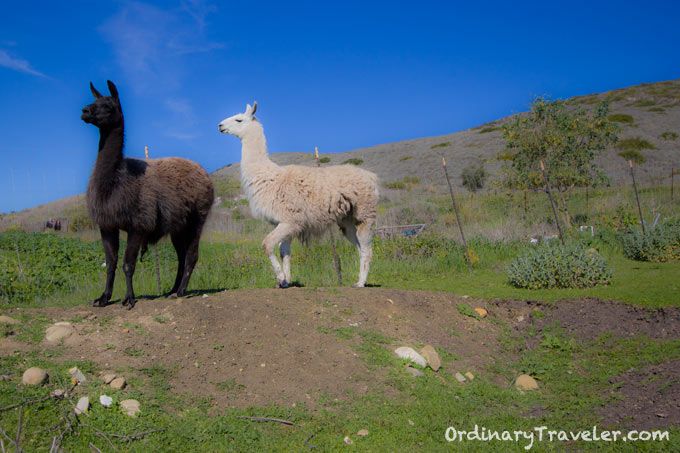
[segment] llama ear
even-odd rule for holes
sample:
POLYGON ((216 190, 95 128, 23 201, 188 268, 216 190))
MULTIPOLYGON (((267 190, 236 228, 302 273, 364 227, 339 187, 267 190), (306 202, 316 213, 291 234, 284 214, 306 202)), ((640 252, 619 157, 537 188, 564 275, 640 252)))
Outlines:
POLYGON ((254 115, 257 109, 257 101, 254 101, 253 107, 252 109, 251 116, 254 115))
POLYGON ((116 87, 113 82, 112 82, 109 80, 107 80, 108 87, 112 97, 116 99, 118 99, 118 92, 116 87))
POLYGON ((103 97, 96 89, 93 85, 91 81, 90 84, 91 91, 96 99, 103 97))

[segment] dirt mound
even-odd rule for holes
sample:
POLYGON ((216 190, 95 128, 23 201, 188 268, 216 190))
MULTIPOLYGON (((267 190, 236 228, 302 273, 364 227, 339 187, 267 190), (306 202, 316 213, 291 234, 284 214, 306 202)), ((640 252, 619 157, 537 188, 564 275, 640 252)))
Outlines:
POLYGON ((618 401, 603 408, 600 412, 603 418, 603 422, 614 425, 619 424, 631 429, 646 430, 680 426, 680 360, 674 360, 662 364, 646 367, 640 370, 631 369, 624 374, 612 379, 610 383, 621 385, 616 393, 618 401))
MULTIPOLYGON (((103 369, 124 370, 128 367, 137 370, 159 364, 173 371, 170 383, 176 391, 212 397, 219 406, 243 406, 301 402, 314 407, 321 396, 342 399, 354 394, 361 395, 380 386, 383 393, 392 391, 371 370, 380 353, 389 354, 398 346, 408 345, 419 348, 428 343, 440 349, 444 364, 462 371, 476 371, 493 361, 500 329, 496 324, 480 321, 460 313, 456 306, 463 300, 444 293, 389 290, 376 288, 352 289, 289 288, 285 290, 239 290, 182 299, 140 300, 133 310, 127 311, 118 304, 103 308, 79 307, 34 310, 56 321, 72 320, 78 334, 65 339, 62 359, 90 359, 103 369), (370 349, 370 343, 376 341, 379 349, 370 349)), ((481 301, 471 306, 486 306, 481 301)))

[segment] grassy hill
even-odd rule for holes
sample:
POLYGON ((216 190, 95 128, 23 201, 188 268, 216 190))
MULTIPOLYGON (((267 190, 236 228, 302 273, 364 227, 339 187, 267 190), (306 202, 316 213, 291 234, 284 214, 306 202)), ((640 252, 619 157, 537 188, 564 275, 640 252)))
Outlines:
MULTIPOLYGON (((635 157, 642 161, 637 168, 638 185, 647 186, 667 184, 671 165, 680 169, 680 79, 671 81, 643 84, 596 94, 574 97, 569 101, 587 108, 595 106, 600 100, 606 99, 610 101, 611 119, 621 123, 620 143, 600 153, 596 161, 610 177, 613 186, 629 185, 627 158, 635 157)), ((441 165, 441 156, 446 157, 454 185, 462 192, 460 174, 464 168, 481 162, 492 179, 497 178, 503 162, 496 157, 506 149, 500 126, 513 119, 514 115, 466 130, 446 135, 413 139, 322 156, 330 160, 325 165, 353 162, 379 175, 385 200, 393 201, 402 199, 400 191, 387 188, 393 183, 404 182, 404 178, 422 190, 439 193, 444 190, 445 181, 441 165)), ((16 213, 0 215, 0 231, 19 224, 28 229, 36 229, 48 217, 86 220, 83 195, 77 195, 16 213)), ((238 200, 242 195, 239 188, 240 163, 234 163, 217 170, 211 175, 216 184, 219 200, 213 217, 220 220, 236 207, 244 216, 248 216, 247 208, 239 209, 238 200)), ((316 162, 313 153, 273 153, 270 158, 279 165, 296 164, 315 166, 316 162)))

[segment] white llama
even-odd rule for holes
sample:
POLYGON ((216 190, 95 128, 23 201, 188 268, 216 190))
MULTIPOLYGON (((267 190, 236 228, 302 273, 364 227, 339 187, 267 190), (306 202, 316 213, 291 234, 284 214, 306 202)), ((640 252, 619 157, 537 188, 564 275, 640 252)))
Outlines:
POLYGON ((269 160, 262 124, 253 116, 258 106, 256 101, 253 106, 247 105, 246 111, 223 120, 219 125, 220 132, 236 136, 242 141, 241 181, 254 216, 262 218, 277 226, 265 238, 262 244, 263 250, 269 257, 276 275, 277 287, 286 288, 291 282, 290 259, 290 246, 292 238, 297 237, 304 241, 309 237, 323 232, 334 224, 338 225, 347 239, 358 249, 360 260, 359 278, 354 287, 365 287, 372 254, 371 241, 372 227, 376 218, 378 195, 377 175, 352 165, 343 165, 319 168, 296 165, 280 166, 269 160), (279 245, 283 268, 275 255, 275 247, 279 245))

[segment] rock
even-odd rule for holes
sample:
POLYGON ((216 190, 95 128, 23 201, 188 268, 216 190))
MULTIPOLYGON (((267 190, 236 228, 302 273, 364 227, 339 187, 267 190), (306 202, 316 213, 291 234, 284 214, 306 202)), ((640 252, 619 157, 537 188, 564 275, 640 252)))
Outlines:
POLYGON ((203 294, 202 296, 203 298, 207 298, 210 297, 206 294, 203 294))
POLYGON ((515 382, 515 387, 521 390, 534 390, 538 389, 538 384, 535 379, 528 375, 525 374, 518 377, 515 382))
POLYGON ((105 383, 105 384, 109 384, 117 377, 116 374, 105 374, 102 378, 105 383))
POLYGON ((407 372, 408 372, 415 377, 420 377, 424 376, 424 374, 423 372, 410 366, 406 368, 407 372))
POLYGON ((128 333, 129 331, 129 329, 128 328, 124 328, 120 331, 123 333, 128 333))
POLYGON ((123 389, 126 385, 126 381, 124 377, 117 377, 112 380, 109 385, 114 389, 119 389, 117 390, 123 389))
POLYGON ((459 372, 458 371, 455 375, 455 378, 461 383, 466 381, 466 378, 459 372))
POLYGON ((519 322, 523 322, 525 318, 524 316, 519 316, 518 318, 517 316, 517 321, 519 322))
POLYGON ((0 324, 8 324, 13 325, 20 324, 20 321, 18 320, 5 315, 0 315, 0 324))
POLYGON ((410 347, 400 347, 395 350, 396 355, 400 358, 407 359, 423 367, 423 368, 427 366, 427 362, 423 357, 410 347))
POLYGON ((348 445, 352 445, 353 443, 353 442, 350 437, 346 436, 344 439, 344 442, 348 445))
POLYGON ((120 402, 120 406, 125 410, 127 415, 131 417, 135 417, 137 413, 141 412, 140 403, 136 400, 132 399, 128 399, 120 402))
POLYGON ((86 382, 87 380, 83 373, 76 367, 72 367, 74 368, 69 369, 69 373, 70 373, 72 377, 78 380, 78 382, 86 382))
POLYGON ((23 385, 40 385, 46 381, 47 377, 47 372, 38 367, 33 367, 26 370, 23 375, 22 380, 23 385))
POLYGON ((79 415, 86 412, 89 407, 89 398, 87 397, 81 397, 76 405, 75 410, 75 414, 79 415))
POLYGON ((109 407, 110 407, 113 401, 114 400, 110 397, 106 395, 101 395, 99 399, 101 405, 108 408, 109 407))
POLYGON ((51 396, 56 397, 63 397, 65 392, 61 389, 55 389, 52 393, 51 391, 51 396))
POLYGON ((469 371, 465 373, 465 377, 471 381, 474 380, 474 375, 470 372, 469 371))
POLYGON ((488 313, 486 309, 478 307, 473 310, 482 318, 484 318, 486 317, 488 313))
POLYGON ((365 437, 363 436, 368 436, 369 432, 368 430, 364 429, 357 431, 357 435, 360 436, 365 437))
POLYGON ((427 344, 421 351, 422 356, 426 359, 427 363, 432 370, 436 371, 440 368, 441 364, 441 360, 438 354, 435 350, 433 346, 427 344))
POLYGON ((412 420, 408 419, 408 422, 410 426, 414 426, 415 424, 412 420))
POLYGON ((46 333, 45 337, 46 341, 53 343, 60 341, 72 335, 74 331, 70 323, 56 323, 46 329, 46 333))

